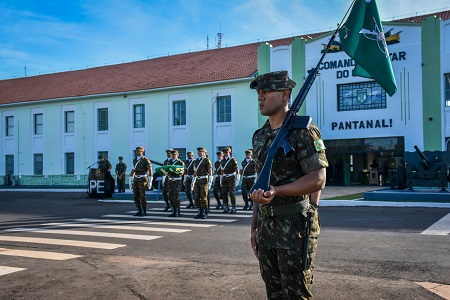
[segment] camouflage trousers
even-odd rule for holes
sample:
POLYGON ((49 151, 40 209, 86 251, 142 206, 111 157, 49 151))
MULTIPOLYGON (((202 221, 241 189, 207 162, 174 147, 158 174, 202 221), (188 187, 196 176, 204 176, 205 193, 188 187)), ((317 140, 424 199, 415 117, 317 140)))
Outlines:
POLYGON ((222 195, 224 203, 228 205, 229 204, 228 199, 228 195, 230 196, 231 204, 231 205, 235 206, 236 202, 235 191, 235 176, 231 176, 229 177, 223 176, 221 185, 222 189, 222 195))
POLYGON ((248 193, 253 185, 255 181, 255 178, 243 178, 242 181, 242 186, 241 184, 242 190, 242 194, 244 202, 249 200, 248 193))
POLYGON ((220 176, 217 176, 214 181, 213 192, 214 196, 217 202, 218 201, 221 199, 222 199, 222 195, 220 181, 220 176))
POLYGON ((191 189, 193 188, 191 187, 192 181, 192 177, 187 177, 185 181, 185 192, 188 200, 191 201, 193 200, 191 189))
POLYGON ((119 192, 124 191, 125 191, 125 176, 121 176, 123 177, 119 179, 120 178, 117 178, 117 182, 118 190, 119 192))
POLYGON ((308 262, 306 270, 302 270, 302 254, 303 252, 302 245, 296 245, 289 249, 278 249, 259 244, 257 246, 259 257, 260 272, 266 286, 267 299, 312 299, 313 296, 309 287, 313 282, 313 274, 315 255, 320 228, 318 212, 315 211, 313 222, 311 225, 311 230, 308 248, 308 262))
POLYGON ((133 182, 133 187, 134 201, 137 207, 138 206, 145 206, 147 205, 146 196, 147 182, 133 182))
POLYGON ((163 190, 162 191, 163 197, 165 202, 168 203, 169 199, 168 192, 168 176, 164 176, 166 177, 163 177, 164 182, 163 186, 163 190))
POLYGON ((181 185, 182 183, 181 179, 179 180, 171 180, 169 179, 167 184, 168 186, 168 198, 172 207, 179 207, 180 205, 180 197, 179 193, 181 189, 181 185))
POLYGON ((194 185, 194 201, 198 208, 208 208, 208 184, 206 180, 207 179, 197 179, 194 185))

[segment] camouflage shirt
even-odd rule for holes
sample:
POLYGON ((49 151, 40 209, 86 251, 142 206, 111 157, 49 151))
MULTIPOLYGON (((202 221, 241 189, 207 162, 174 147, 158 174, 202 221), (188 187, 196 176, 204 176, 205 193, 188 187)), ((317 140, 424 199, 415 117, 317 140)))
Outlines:
MULTIPOLYGON (((289 152, 287 157, 280 148, 274 158, 270 180, 270 184, 274 186, 286 184, 294 181, 303 176, 307 173, 320 168, 326 168, 328 164, 325 154, 323 142, 321 139, 320 132, 314 124, 310 124, 309 129, 292 129, 287 138, 294 151, 289 152)), ((259 211, 257 221, 257 239, 258 243, 262 243, 269 247, 281 249, 289 249, 301 247, 302 240, 301 235, 303 219, 301 214, 286 215, 271 217, 266 217, 259 211)), ((279 129, 271 130, 268 120, 263 127, 255 132, 253 139, 253 148, 254 158, 260 167, 264 164, 268 150, 279 129)), ((296 203, 308 198, 308 194, 301 196, 277 196, 271 201, 270 206, 283 205, 296 203)))
POLYGON ((214 175, 220 175, 219 169, 221 165, 221 161, 217 160, 214 164, 214 175))
POLYGON ((221 166, 223 171, 223 174, 232 174, 238 171, 238 164, 235 158, 230 156, 229 156, 228 160, 225 158, 223 158, 221 162, 221 166), (230 160, 232 161, 229 161, 230 160))
MULTIPOLYGON (((147 157, 143 156, 142 156, 138 163, 138 161, 137 158, 133 159, 133 168, 135 171, 135 175, 145 175, 152 166, 150 161, 147 157)), ((136 178, 135 176, 134 180, 137 181, 146 181, 148 180, 147 177, 136 178)))
POLYGON ((211 161, 207 158, 206 157, 202 160, 196 159, 194 163, 194 167, 195 167, 197 174, 195 175, 200 176, 204 176, 209 175, 209 170, 211 170, 212 166, 212 165, 211 161))
POLYGON ((119 163, 117 164, 116 165, 115 171, 119 174, 119 175, 123 173, 124 171, 125 173, 127 169, 127 165, 124 163, 119 163))
POLYGON ((98 167, 102 172, 106 172, 110 167, 112 167, 111 163, 108 160, 104 159, 103 161, 99 161, 98 166, 98 167))
POLYGON ((243 171, 243 175, 246 176, 250 176, 255 174, 256 172, 256 164, 255 160, 251 159, 248 163, 246 159, 244 159, 241 163, 243 171))
POLYGON ((194 173, 194 161, 196 160, 192 159, 190 162, 189 159, 185 161, 185 170, 184 174, 187 175, 193 175, 194 173))

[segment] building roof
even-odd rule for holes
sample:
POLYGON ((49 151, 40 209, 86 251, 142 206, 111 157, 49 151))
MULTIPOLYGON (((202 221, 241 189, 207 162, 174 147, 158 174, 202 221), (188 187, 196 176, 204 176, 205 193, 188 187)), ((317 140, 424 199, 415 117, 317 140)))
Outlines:
MULTIPOLYGON (((139 61, 79 70, 4 80, 0 80, 0 105, 5 104, 26 103, 41 100, 45 100, 117 93, 124 93, 133 91, 150 90, 161 88, 173 87, 246 78, 252 76, 257 70, 257 49, 261 42, 236 46, 175 55, 139 61)), ((290 45, 295 37, 267 41, 274 46, 290 45)), ((401 22, 421 22, 427 15, 410 18, 395 20, 401 22)), ((450 10, 434 14, 446 21, 450 14, 450 10)), ((306 40, 323 35, 323 32, 301 36, 306 40)))
POLYGON ((425 19, 430 16, 435 16, 443 21, 450 19, 450 10, 446 10, 448 11, 444 11, 433 13, 423 15, 415 16, 400 19, 392 20, 396 22, 411 23, 420 23, 425 19))

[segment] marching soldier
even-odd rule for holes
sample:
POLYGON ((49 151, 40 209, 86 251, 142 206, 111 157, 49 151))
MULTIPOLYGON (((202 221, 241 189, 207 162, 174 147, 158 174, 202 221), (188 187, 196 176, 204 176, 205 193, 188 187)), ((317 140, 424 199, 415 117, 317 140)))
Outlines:
POLYGON ((195 208, 195 206, 193 202, 192 194, 192 190, 193 186, 191 186, 194 173, 194 161, 193 157, 194 153, 190 150, 187 154, 188 158, 185 162, 184 181, 185 191, 187 198, 190 204, 185 207, 188 208, 195 208))
POLYGON ((117 179, 118 192, 121 193, 121 192, 125 192, 125 176, 127 169, 127 165, 123 162, 123 158, 124 157, 120 156, 117 158, 119 159, 119 163, 117 164, 116 165, 115 171, 117 179))
POLYGON ((214 164, 214 180, 213 193, 217 203, 215 209, 223 209, 220 199, 222 198, 221 185, 220 183, 221 175, 219 174, 221 169, 221 162, 223 158, 223 151, 219 151, 215 154, 217 154, 217 160, 214 164))
POLYGON ((231 157, 230 153, 231 151, 230 147, 226 147, 221 150, 224 154, 224 158, 221 162, 221 171, 222 179, 221 183, 222 191, 222 195, 224 203, 223 208, 223 213, 236 213, 236 203, 235 190, 236 182, 239 182, 240 177, 239 173, 238 164, 235 158, 231 157), (230 196, 231 204, 232 206, 230 211, 228 204, 228 195, 230 196))
POLYGON ((171 150, 172 161, 172 165, 178 165, 183 167, 182 171, 176 174, 169 171, 167 175, 168 181, 167 180, 168 190, 168 195, 170 200, 170 204, 173 210, 169 217, 180 217, 180 197, 179 193, 181 189, 184 167, 185 166, 182 160, 178 159, 178 154, 179 156, 178 150, 171 150))
POLYGON ((150 160, 146 157, 143 154, 145 150, 141 145, 136 148, 136 157, 133 161, 133 168, 130 175, 133 180, 133 187, 134 201, 136 206, 138 210, 133 216, 146 216, 146 205, 147 205, 145 192, 147 185, 150 189, 152 182, 152 166, 150 160))
POLYGON ((208 191, 212 183, 212 164, 210 160, 206 157, 206 149, 202 147, 198 147, 198 157, 194 163, 194 199, 196 204, 198 208, 198 214, 193 218, 198 219, 206 219, 208 214, 208 202, 207 197, 208 191))
MULTIPOLYGON (((166 204, 166 206, 163 211, 168 211, 170 207, 168 193, 168 184, 167 186, 168 179, 165 173, 162 180, 163 188, 163 192, 162 192, 164 200, 166 204)), ((170 148, 166 150, 167 159, 163 162, 163 166, 172 165, 172 158, 171 151, 174 149, 170 149, 170 148)))
POLYGON ((248 193, 255 181, 256 177, 256 162, 252 158, 252 151, 253 150, 249 149, 245 151, 246 158, 241 162, 242 168, 240 171, 242 178, 242 193, 243 199, 245 203, 243 210, 248 210, 246 209, 253 210, 253 201, 248 197, 248 193))

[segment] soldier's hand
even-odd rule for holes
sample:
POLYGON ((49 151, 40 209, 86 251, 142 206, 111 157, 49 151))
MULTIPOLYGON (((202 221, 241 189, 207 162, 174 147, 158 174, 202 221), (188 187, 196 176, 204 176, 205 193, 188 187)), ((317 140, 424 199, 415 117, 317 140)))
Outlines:
POLYGON ((276 191, 274 187, 271 184, 268 191, 261 190, 263 189, 258 189, 254 191, 250 194, 250 198, 255 202, 264 205, 269 204, 275 196, 276 195, 276 191))

